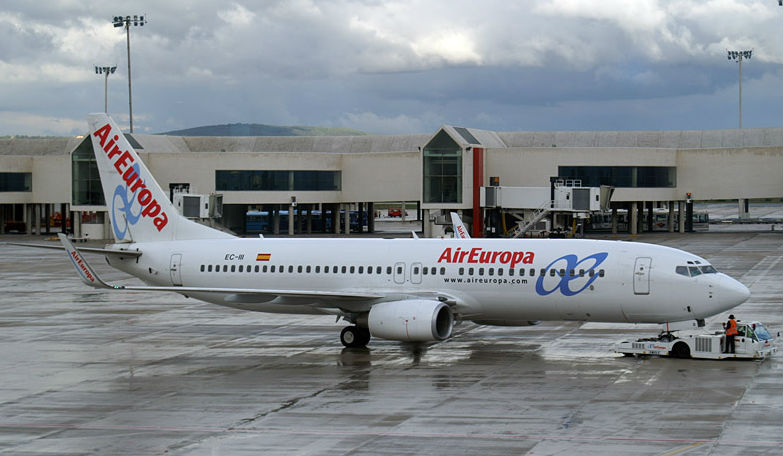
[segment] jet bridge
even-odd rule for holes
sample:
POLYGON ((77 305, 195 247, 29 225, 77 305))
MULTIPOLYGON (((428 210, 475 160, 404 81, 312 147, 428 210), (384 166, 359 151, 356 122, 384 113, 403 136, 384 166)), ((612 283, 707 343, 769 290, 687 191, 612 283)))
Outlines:
POLYGON ((585 219, 589 218, 592 213, 599 212, 608 205, 612 188, 608 187, 584 187, 579 179, 553 179, 552 187, 512 187, 496 186, 482 187, 480 193, 480 204, 486 210, 488 235, 517 238, 548 235, 554 237, 576 236, 585 219))

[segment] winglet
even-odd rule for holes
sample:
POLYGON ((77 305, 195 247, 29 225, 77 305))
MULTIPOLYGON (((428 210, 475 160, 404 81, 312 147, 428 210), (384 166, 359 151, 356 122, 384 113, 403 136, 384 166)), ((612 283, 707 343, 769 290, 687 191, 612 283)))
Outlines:
POLYGON ((74 246, 64 233, 58 233, 58 236, 66 251, 66 254, 73 264, 81 280, 91 287, 98 288, 113 288, 113 287, 105 283, 95 272, 74 246))
POLYGON ((455 237, 461 239, 469 239, 470 237, 466 228, 461 220, 459 216, 456 212, 450 212, 454 233, 455 237))

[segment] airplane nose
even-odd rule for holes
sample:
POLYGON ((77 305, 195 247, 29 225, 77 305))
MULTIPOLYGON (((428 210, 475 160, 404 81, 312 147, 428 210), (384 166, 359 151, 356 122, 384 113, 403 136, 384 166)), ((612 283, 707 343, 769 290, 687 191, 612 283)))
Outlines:
POLYGON ((738 281, 728 276, 724 276, 720 282, 720 286, 718 288, 718 301, 725 310, 735 307, 745 302, 750 296, 750 290, 744 285, 738 281))

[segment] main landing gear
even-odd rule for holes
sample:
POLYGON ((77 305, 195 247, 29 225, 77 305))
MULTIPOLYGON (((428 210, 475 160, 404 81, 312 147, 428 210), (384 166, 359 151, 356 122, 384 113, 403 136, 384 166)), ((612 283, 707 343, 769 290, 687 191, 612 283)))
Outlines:
POLYGON ((363 348, 369 343, 371 336, 369 329, 356 326, 348 326, 342 329, 340 336, 340 340, 345 347, 354 348, 363 348))

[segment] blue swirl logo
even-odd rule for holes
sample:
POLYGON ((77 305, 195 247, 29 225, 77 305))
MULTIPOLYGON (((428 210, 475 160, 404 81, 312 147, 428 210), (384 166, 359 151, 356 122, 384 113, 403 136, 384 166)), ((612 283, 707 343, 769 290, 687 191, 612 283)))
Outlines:
MULTIPOLYGON (((136 225, 141 217, 142 209, 141 205, 137 203, 138 209, 136 213, 133 212, 132 208, 137 199, 137 194, 140 189, 138 189, 132 195, 128 196, 129 188, 121 184, 116 187, 113 195, 111 216, 112 218, 112 227, 117 240, 124 240, 128 230, 128 226, 132 225, 136 225)), ((140 175, 139 165, 135 163, 132 168, 137 177, 140 175)))
POLYGON ((546 267, 546 271, 555 270, 564 270, 564 274, 556 273, 554 277, 550 275, 540 275, 536 283, 536 291, 539 295, 544 296, 548 295, 558 290, 565 296, 573 296, 588 288, 594 281, 598 279, 599 275, 595 272, 591 277, 588 273, 584 275, 580 275, 577 271, 581 268, 587 272, 593 270, 603 262, 608 256, 608 252, 599 252, 579 260, 577 256, 573 254, 565 255, 553 261, 546 267), (571 270, 575 272, 573 275, 570 274, 571 270))

